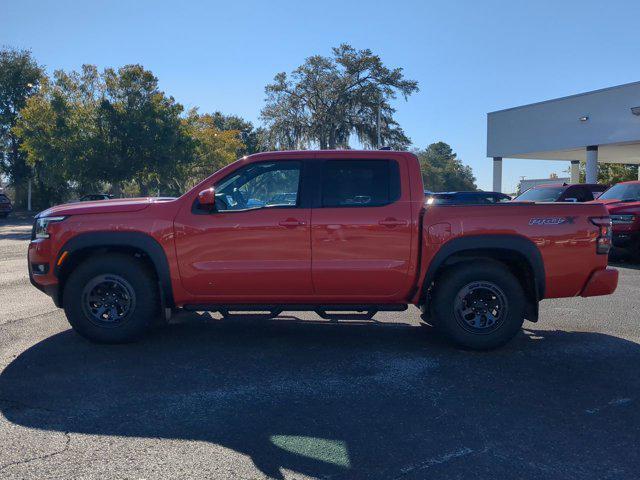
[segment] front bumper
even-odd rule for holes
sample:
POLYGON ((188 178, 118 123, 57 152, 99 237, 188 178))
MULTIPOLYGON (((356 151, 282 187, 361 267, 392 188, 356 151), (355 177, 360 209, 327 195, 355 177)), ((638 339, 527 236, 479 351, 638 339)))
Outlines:
POLYGON ((31 284, 39 290, 51 297, 56 307, 61 307, 61 301, 60 303, 58 284, 54 284, 44 285, 37 283, 35 276, 29 264, 29 277, 31 284))
POLYGON ((579 296, 586 297, 608 295, 613 293, 617 289, 619 273, 618 270, 610 267, 593 272, 579 296))
POLYGON ((52 298, 56 306, 60 308, 59 284, 57 279, 50 264, 51 255, 48 242, 35 240, 31 242, 28 249, 27 264, 30 281, 32 285, 52 298), (46 264, 48 267, 45 274, 34 273, 32 266, 35 264, 46 264))

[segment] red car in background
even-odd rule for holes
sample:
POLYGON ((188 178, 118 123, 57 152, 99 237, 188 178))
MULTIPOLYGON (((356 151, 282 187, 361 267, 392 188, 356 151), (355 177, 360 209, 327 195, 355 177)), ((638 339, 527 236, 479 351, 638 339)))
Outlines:
POLYGON ((640 181, 629 181, 619 183, 611 187, 600 196, 597 201, 605 204, 610 214, 612 220, 613 236, 613 246, 618 249, 623 249, 633 256, 635 259, 640 260, 640 181))

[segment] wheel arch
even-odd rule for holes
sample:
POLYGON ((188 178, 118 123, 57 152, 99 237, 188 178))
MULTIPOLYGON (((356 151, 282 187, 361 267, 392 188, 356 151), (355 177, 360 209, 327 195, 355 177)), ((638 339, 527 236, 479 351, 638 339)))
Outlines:
POLYGON ((59 281, 57 296, 54 300, 59 307, 62 303, 64 286, 68 277, 76 267, 85 260, 93 255, 114 252, 130 254, 139 258, 147 264, 156 276, 161 299, 163 306, 172 307, 174 303, 168 260, 162 246, 153 238, 145 233, 135 232, 92 232, 78 235, 67 241, 59 251, 54 272, 59 281), (63 263, 58 267, 58 260, 67 252, 63 263))
POLYGON ((522 236, 505 234, 507 235, 481 235, 461 237, 449 241, 442 245, 430 263, 425 275, 422 287, 421 302, 426 304, 430 288, 447 269, 462 262, 474 259, 482 259, 500 262, 506 266, 519 280, 530 303, 527 314, 528 319, 536 321, 538 317, 538 301, 544 297, 546 285, 544 263, 540 251, 532 241, 522 236))

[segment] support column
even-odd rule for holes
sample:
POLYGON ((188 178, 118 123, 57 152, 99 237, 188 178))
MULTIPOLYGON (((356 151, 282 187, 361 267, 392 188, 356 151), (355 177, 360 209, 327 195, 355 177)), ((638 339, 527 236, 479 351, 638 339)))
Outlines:
POLYGON ((571 180, 569 181, 573 184, 579 183, 579 161, 577 160, 572 160, 571 163, 570 174, 571 180))
POLYGON ((498 192, 502 192, 502 157, 493 157, 493 191, 498 192))
POLYGON ((598 146, 588 146, 586 153, 586 183, 597 183, 598 167, 598 146))

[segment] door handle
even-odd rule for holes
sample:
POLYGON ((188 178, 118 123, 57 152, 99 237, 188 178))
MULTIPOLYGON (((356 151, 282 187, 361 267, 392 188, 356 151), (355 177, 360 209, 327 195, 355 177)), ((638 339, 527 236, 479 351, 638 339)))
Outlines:
POLYGON ((290 227, 288 228, 299 226, 304 226, 306 223, 302 221, 295 219, 289 219, 281 221, 277 224, 284 227, 290 227))
POLYGON ((405 220, 400 220, 393 218, 387 218, 383 220, 378 221, 379 225, 390 227, 401 226, 406 226, 409 222, 405 220))

